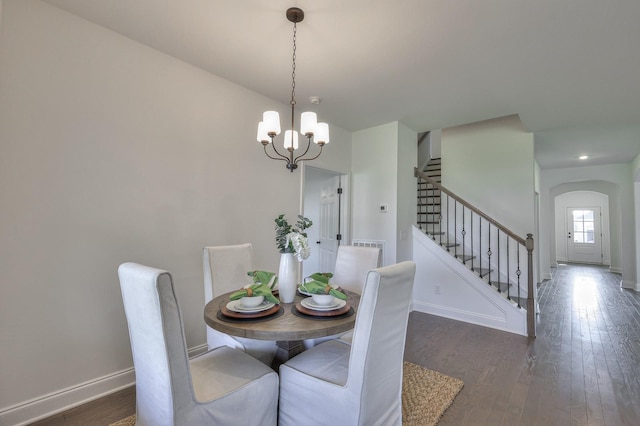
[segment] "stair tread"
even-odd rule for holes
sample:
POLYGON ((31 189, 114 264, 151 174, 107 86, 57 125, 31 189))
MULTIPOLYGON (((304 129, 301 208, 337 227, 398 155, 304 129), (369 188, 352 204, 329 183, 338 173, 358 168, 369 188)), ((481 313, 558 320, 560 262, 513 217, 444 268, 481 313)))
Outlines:
POLYGON ((460 259, 464 262, 475 258, 475 256, 471 255, 464 255, 460 254, 455 256, 460 259))
POLYGON ((494 281, 490 281, 490 284, 494 287, 499 291, 502 292, 506 292, 508 287, 510 287, 513 285, 511 284, 506 282, 494 281))
POLYGON ((473 270, 482 278, 494 270, 487 268, 474 268, 473 270))
POLYGON ((460 246, 460 244, 458 243, 444 243, 440 245, 446 248, 450 248, 460 246))
POLYGON ((511 296, 509 299, 514 302, 519 304, 521 308, 526 309, 527 307, 527 298, 521 298, 523 297, 518 298, 518 297, 511 296))

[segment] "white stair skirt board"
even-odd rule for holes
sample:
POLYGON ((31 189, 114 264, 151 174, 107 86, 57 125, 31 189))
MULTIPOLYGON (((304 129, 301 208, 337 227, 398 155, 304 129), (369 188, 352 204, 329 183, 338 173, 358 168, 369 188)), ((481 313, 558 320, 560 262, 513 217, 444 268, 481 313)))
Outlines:
MULTIPOLYGON (((124 370, 47 394, 12 406, 0 408, 0 425, 22 426, 51 416, 126 388, 135 384, 135 376, 133 367, 124 370)), ((207 345, 203 344, 189 350, 189 358, 207 351, 207 345)))
MULTIPOLYGON (((474 268, 491 269, 490 277, 493 282, 499 281, 503 283, 510 282, 511 284, 511 297, 517 297, 517 275, 512 271, 508 277, 504 270, 507 261, 503 260, 501 264, 503 270, 498 271, 498 266, 496 262, 496 256, 493 256, 491 265, 489 265, 489 259, 484 251, 480 256, 476 256, 473 260, 474 268)), ((520 290, 520 298, 525 299, 528 297, 528 291, 526 283, 523 279, 526 279, 526 274, 523 273, 520 278, 521 287, 520 290)), ((460 244, 457 248, 458 255, 462 255, 463 251, 468 257, 472 251, 472 250, 468 243, 464 248, 460 244)), ((452 257, 455 249, 452 246, 449 253, 452 257)), ((466 266, 469 270, 472 261, 468 260, 466 266)), ((453 236, 449 236, 451 243, 456 239, 453 236)), ((485 281, 489 278, 489 274, 482 277, 485 281)), ((447 241, 446 235, 442 237, 443 243, 447 241)), ((440 241, 436 236, 436 242, 440 241)))
POLYGON ((412 309, 418 311, 522 335, 527 337, 527 311, 519 307, 512 301, 507 300, 505 294, 498 292, 445 250, 414 226, 413 231, 413 258, 417 266, 414 288, 412 309))

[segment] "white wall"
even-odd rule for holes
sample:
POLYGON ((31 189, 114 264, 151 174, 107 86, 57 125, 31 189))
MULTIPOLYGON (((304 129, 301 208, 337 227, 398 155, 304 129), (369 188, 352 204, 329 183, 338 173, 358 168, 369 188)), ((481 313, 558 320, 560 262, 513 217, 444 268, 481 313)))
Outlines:
POLYGON ((431 158, 441 158, 442 129, 431 130, 429 137, 430 137, 430 154, 431 158))
POLYGON ((640 292, 640 177, 636 177, 637 180, 634 182, 635 214, 635 239, 636 259, 635 263, 636 267, 636 273, 635 290, 640 292))
POLYGON ((556 257, 554 240, 556 240, 554 223, 555 209, 554 201, 555 197, 563 193, 573 191, 596 191, 607 195, 609 199, 611 246, 611 271, 622 273, 622 284, 626 287, 634 287, 636 276, 636 258, 633 195, 633 185, 631 179, 631 163, 599 166, 592 166, 558 169, 542 169, 541 174, 541 207, 540 228, 544 230, 539 239, 541 270, 545 277, 550 277, 550 268, 556 257))
POLYGON ((428 132, 418 147, 418 169, 423 170, 431 159, 431 155, 430 140, 431 136, 428 132))
POLYGON ((397 256, 396 261, 398 262, 412 259, 412 245, 411 230, 417 219, 417 180, 414 174, 414 169, 417 165, 417 133, 400 123, 398 125, 398 152, 397 175, 397 204, 398 208, 396 229, 397 249, 397 256))
POLYGON ((385 241, 385 252, 383 264, 388 265, 396 262, 396 236, 398 207, 396 203, 397 197, 398 132, 398 123, 396 122, 354 132, 352 138, 352 239, 378 240, 385 241), (388 212, 383 213, 379 211, 380 204, 388 204, 388 212))
MULTIPOLYGON (((5 0, 2 5, 0 52, 0 270, 0 424, 16 424, 19 417, 62 408, 72 391, 76 404, 100 387, 95 384, 129 370, 133 363, 117 276, 117 266, 124 261, 136 261, 172 271, 182 311, 189 348, 204 344, 202 246, 253 241, 257 267, 275 270, 279 257, 274 243, 273 219, 281 212, 293 217, 298 213, 301 195, 300 172, 289 173, 281 163, 267 159, 255 139, 256 124, 264 110, 277 108, 285 117, 289 108, 37 0, 5 0)), ((351 133, 331 126, 331 142, 315 164, 337 170, 350 170, 351 133)))
POLYGON ((635 241, 636 255, 636 283, 635 287, 636 291, 640 291, 640 153, 633 161, 631 166, 632 174, 632 180, 634 181, 635 217, 635 233, 636 237, 635 241))
POLYGON ((567 213, 567 208, 586 208, 599 207, 601 214, 601 223, 602 265, 612 265, 610 245, 611 245, 610 228, 609 197, 605 194, 592 191, 572 191, 562 193, 554 198, 555 209, 554 213, 555 219, 554 223, 555 231, 555 248, 556 252, 555 259, 559 262, 568 262, 567 244, 568 240, 567 235, 568 230, 567 213))
POLYGON ((442 185, 489 215, 516 234, 525 239, 528 232, 535 235, 534 222, 534 168, 533 135, 524 131, 517 115, 502 118, 449 128, 442 130, 442 185))
POLYGON ((412 173, 417 164, 417 133, 397 121, 353 133, 352 146, 352 239, 380 240, 385 242, 385 252, 383 264, 387 265, 411 258, 411 226, 416 220, 416 180, 412 173), (384 204, 388 206, 388 212, 381 212, 379 207, 384 204))

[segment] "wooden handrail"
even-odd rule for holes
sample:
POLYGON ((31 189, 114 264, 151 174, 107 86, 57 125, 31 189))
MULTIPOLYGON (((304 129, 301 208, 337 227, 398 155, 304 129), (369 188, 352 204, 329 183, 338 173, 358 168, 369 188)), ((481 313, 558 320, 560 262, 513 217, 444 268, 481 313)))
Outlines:
POLYGON ((519 236, 489 216, 455 194, 416 168, 414 168, 414 176, 419 177, 427 181, 427 182, 457 201, 477 214, 481 216, 486 220, 494 225, 521 245, 526 246, 526 242, 525 239, 519 236))

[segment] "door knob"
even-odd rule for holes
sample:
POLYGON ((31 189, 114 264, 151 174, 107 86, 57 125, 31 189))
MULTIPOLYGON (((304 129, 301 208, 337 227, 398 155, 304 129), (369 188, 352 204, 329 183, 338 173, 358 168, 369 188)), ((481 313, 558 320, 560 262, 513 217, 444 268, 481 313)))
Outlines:
POLYGON ((316 241, 316 244, 319 244, 317 245, 321 244, 321 241, 316 241))

